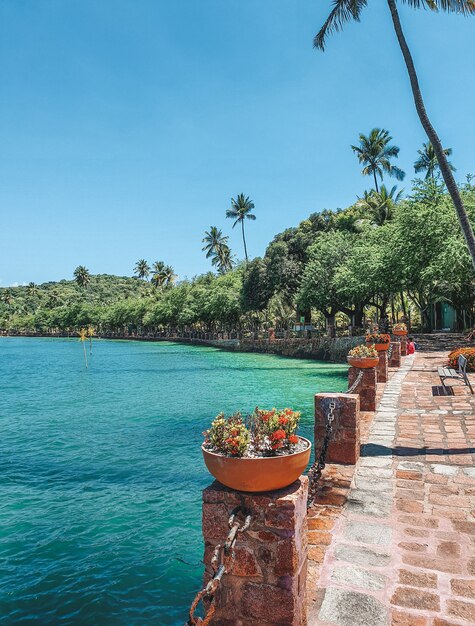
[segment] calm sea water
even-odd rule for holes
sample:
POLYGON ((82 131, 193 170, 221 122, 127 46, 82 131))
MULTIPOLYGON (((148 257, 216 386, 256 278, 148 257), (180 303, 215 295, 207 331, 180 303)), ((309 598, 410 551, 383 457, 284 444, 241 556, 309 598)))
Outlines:
POLYGON ((82 346, 77 340, 13 338, 0 338, 0 625, 15 624, 115 626, 183 625, 188 607, 201 582, 202 562, 200 490, 211 482, 200 455, 201 433, 218 411, 251 410, 255 407, 289 406, 303 411, 302 435, 311 435, 313 393, 323 390, 340 391, 346 388, 346 366, 262 355, 229 353, 207 348, 172 344, 94 341, 89 371, 84 368, 82 346))

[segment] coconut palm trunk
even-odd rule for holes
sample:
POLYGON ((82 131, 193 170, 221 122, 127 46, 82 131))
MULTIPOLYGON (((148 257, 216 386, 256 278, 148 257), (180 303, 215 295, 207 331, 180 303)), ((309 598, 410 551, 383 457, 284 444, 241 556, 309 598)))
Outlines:
POLYGON ((246 244, 244 228, 244 219, 242 219, 241 222, 242 230, 242 234, 244 247, 246 263, 248 263, 248 257, 246 244))
POLYGON ((454 204, 460 224, 463 233, 467 244, 474 268, 475 270, 475 237, 465 208, 462 199, 440 140, 428 117, 422 96, 413 60, 403 32, 397 9, 395 0, 387 0, 396 34, 404 59, 408 72, 416 109, 422 125, 428 137, 434 148, 442 175, 448 191, 454 204))
POLYGON ((376 173, 374 170, 373 173, 375 185, 376 192, 379 193, 378 183, 377 180, 376 173))

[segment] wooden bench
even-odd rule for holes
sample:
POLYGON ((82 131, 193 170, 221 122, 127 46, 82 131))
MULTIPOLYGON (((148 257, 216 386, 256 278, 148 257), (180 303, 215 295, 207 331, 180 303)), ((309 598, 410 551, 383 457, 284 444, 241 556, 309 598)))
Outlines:
POLYGON ((438 374, 445 391, 446 388, 445 383, 445 379, 453 379, 462 380, 466 386, 468 386, 473 395, 474 392, 469 379, 466 371, 467 365, 467 360, 462 354, 458 358, 458 369, 456 370, 452 368, 442 366, 438 368, 438 374))

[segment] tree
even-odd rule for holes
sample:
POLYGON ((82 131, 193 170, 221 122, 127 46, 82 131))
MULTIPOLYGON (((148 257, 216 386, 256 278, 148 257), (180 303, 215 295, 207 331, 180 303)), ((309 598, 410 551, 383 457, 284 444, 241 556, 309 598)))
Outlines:
POLYGON ((239 193, 236 199, 232 198, 231 201, 231 208, 226 211, 226 217, 235 220, 233 224, 233 228, 239 223, 241 223, 242 233, 246 263, 248 263, 248 258, 244 228, 244 219, 255 220, 256 216, 251 211, 256 207, 249 197, 239 193))
MULTIPOLYGON (((395 0, 387 0, 395 32, 407 69, 417 113, 429 140, 434 148, 443 178, 456 210, 459 222, 471 257, 472 263, 475 269, 475 236, 463 201, 439 137, 429 119, 422 96, 417 75, 412 56, 403 32, 395 0)), ((359 21, 362 10, 368 5, 368 0, 334 0, 334 6, 324 24, 314 39, 314 47, 324 51, 327 36, 335 31, 340 31, 345 23, 351 20, 359 21)), ((475 2, 471 0, 400 0, 416 8, 427 8, 436 11, 440 9, 464 15, 475 15, 475 2)))
MULTIPOLYGON (((436 172, 439 168, 440 170, 435 151, 433 145, 429 142, 423 144, 423 148, 418 151, 419 157, 414 164, 415 173, 426 172, 425 179, 434 178, 436 172)), ((449 156, 453 153, 451 148, 443 149, 445 156, 449 156)), ((449 167, 452 171, 456 171, 453 165, 447 160, 449 167)))
POLYGON ((365 191, 363 198, 358 199, 358 205, 368 217, 371 223, 377 226, 381 226, 387 221, 389 221, 393 218, 396 205, 400 201, 403 191, 401 190, 396 195, 397 187, 393 186, 389 192, 383 184, 379 192, 372 190, 369 192, 365 191))
POLYGON ((150 267, 145 259, 140 259, 136 264, 134 269, 134 273, 141 279, 145 279, 149 276, 150 272, 150 267))
POLYGON ((37 296, 39 294, 39 290, 37 285, 33 282, 30 282, 27 286, 26 290, 28 295, 28 296, 33 297, 37 296))
POLYGON ((82 288, 87 288, 90 283, 91 279, 90 272, 86 267, 81 265, 77 267, 74 271, 74 275, 76 283, 82 288))
POLYGON ((1 298, 2 302, 7 305, 11 305, 13 301, 13 297, 11 293, 8 289, 3 289, 2 291, 1 298))
POLYGON ((354 235, 337 231, 321 233, 310 250, 310 259, 305 269, 297 297, 297 305, 302 311, 314 308, 321 312, 325 317, 327 322, 327 328, 329 336, 335 336, 335 316, 338 311, 353 313, 346 308, 346 303, 342 297, 340 282, 337 278, 340 267, 344 264, 350 253, 354 243, 354 235))
POLYGON ((232 268, 232 264, 231 251, 228 245, 229 236, 223 236, 223 235, 221 230, 214 226, 211 226, 209 231, 205 231, 205 236, 202 241, 205 245, 202 249, 202 251, 206 252, 206 258, 212 258, 212 265, 216 266, 217 264, 219 273, 225 273, 232 268))
POLYGON ((164 261, 156 261, 153 265, 153 275, 151 280, 153 284, 156 288, 162 289, 172 285, 176 277, 173 268, 169 265, 165 265, 164 261))
POLYGON ((403 180, 405 173, 399 168, 391 164, 391 159, 397 158, 400 150, 396 145, 389 145, 392 138, 387 130, 383 129, 373 128, 368 136, 360 133, 358 146, 351 145, 353 151, 357 156, 360 163, 364 166, 362 172, 363 175, 371 175, 374 177, 375 189, 379 192, 377 176, 383 180, 383 173, 387 173, 389 176, 394 177, 398 180, 403 180))

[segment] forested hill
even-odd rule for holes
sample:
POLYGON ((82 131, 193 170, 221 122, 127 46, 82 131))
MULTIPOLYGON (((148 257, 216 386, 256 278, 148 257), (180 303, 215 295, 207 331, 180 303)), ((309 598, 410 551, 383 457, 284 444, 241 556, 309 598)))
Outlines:
MULTIPOLYGON (((63 280, 56 282, 49 282, 37 285, 32 283, 28 285, 7 288, 17 313, 31 313, 44 308, 48 309, 59 307, 70 306, 76 304, 107 305, 121 300, 140 296, 145 287, 143 281, 135 277, 126 277, 104 274, 90 275, 90 281, 86 288, 82 288, 75 280, 63 280)), ((2 300, 0 304, 0 310, 9 308, 9 303, 2 300)))

